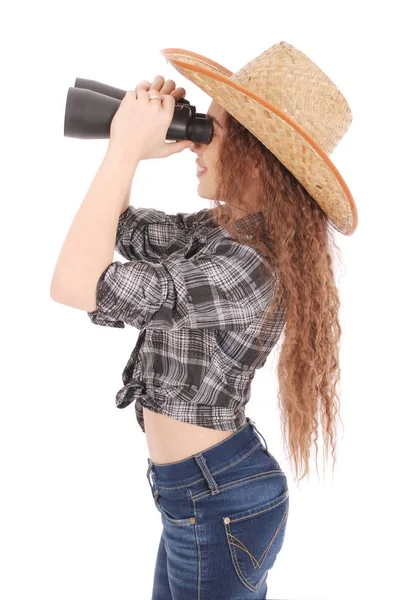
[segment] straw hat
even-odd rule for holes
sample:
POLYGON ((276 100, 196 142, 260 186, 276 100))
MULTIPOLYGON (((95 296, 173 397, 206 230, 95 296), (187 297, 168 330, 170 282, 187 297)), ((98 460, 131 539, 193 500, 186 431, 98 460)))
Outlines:
POLYGON ((214 99, 268 148, 305 188, 326 214, 334 228, 345 235, 350 235, 355 231, 358 221, 357 210, 352 196, 344 180, 329 157, 352 123, 352 115, 349 105, 340 91, 324 72, 302 52, 284 41, 272 46, 234 73, 210 59, 190 51, 177 48, 168 48, 160 51, 172 66, 185 77, 193 82, 214 99))

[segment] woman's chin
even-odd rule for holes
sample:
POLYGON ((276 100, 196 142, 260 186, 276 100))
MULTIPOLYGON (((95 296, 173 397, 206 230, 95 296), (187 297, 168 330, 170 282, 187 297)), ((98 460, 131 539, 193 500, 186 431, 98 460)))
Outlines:
POLYGON ((198 187, 198 196, 205 199, 212 201, 214 200, 214 196, 209 193, 207 193, 199 189, 199 185, 198 187))

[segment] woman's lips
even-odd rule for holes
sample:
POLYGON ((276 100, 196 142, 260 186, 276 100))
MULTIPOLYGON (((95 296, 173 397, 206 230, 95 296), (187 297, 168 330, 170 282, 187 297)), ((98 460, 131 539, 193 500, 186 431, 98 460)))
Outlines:
POLYGON ((198 166, 197 175, 198 177, 202 176, 205 172, 206 174, 207 168, 199 168, 198 166))

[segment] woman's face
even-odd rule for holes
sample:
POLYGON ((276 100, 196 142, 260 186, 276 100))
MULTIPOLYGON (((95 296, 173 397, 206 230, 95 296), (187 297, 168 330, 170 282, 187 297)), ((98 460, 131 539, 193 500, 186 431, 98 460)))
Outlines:
MULTIPOLYGON (((213 125, 214 131, 212 139, 209 144, 197 144, 190 150, 196 154, 196 162, 199 167, 205 167, 207 170, 199 175, 198 194, 202 197, 211 200, 219 200, 224 203, 228 202, 223 198, 216 199, 217 178, 216 165, 220 148, 225 131, 224 119, 225 115, 225 111, 223 107, 214 100, 210 104, 208 111, 207 117, 213 119, 213 125)), ((255 165, 252 176, 255 180, 255 185, 251 186, 244 192, 243 201, 248 203, 254 201, 258 175, 258 170, 255 165)), ((248 209, 237 206, 238 215, 247 214, 248 209)))
POLYGON ((198 193, 201 197, 206 198, 211 200, 215 199, 216 181, 216 164, 220 145, 224 131, 223 118, 225 111, 218 103, 213 100, 210 105, 207 115, 207 117, 213 119, 213 127, 214 131, 212 139, 209 144, 196 144, 191 150, 196 154, 197 166, 201 168, 205 167, 207 170, 202 174, 198 175, 199 180, 198 189, 198 193))

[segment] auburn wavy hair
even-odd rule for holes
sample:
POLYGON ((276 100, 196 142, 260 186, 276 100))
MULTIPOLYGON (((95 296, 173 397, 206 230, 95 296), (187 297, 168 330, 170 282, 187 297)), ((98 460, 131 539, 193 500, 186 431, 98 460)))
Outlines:
POLYGON ((284 165, 247 129, 225 110, 223 117, 225 128, 216 165, 217 173, 216 207, 213 211, 215 222, 225 228, 229 234, 238 235, 233 223, 246 214, 262 211, 264 216, 262 228, 252 231, 255 240, 242 242, 254 247, 265 255, 268 263, 274 266, 276 277, 275 299, 268 307, 262 324, 267 323, 270 314, 284 306, 285 322, 277 369, 279 387, 278 398, 282 435, 290 454, 291 468, 295 467, 296 479, 301 480, 310 473, 309 465, 312 440, 315 444, 317 469, 318 438, 321 426, 324 444, 324 456, 327 461, 329 442, 332 448, 333 470, 336 460, 336 445, 337 417, 341 420, 339 413, 339 399, 336 388, 340 378, 339 344, 342 331, 339 322, 340 301, 334 278, 333 265, 333 250, 339 251, 333 238, 334 227, 316 201, 284 165), (255 189, 251 195, 252 201, 244 203, 244 190, 255 189), (254 165, 258 168, 259 178, 252 177, 254 165), (241 215, 236 209, 241 206, 241 215))

